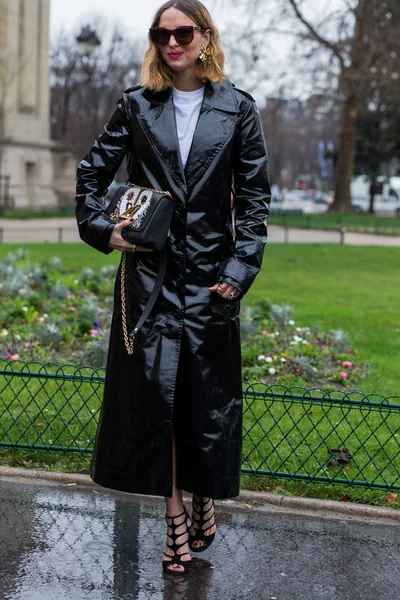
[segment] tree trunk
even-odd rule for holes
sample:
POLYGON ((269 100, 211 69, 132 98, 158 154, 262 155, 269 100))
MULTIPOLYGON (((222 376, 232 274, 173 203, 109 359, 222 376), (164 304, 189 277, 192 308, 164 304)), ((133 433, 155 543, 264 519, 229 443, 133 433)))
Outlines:
POLYGON ((374 214, 374 201, 376 190, 376 178, 371 179, 370 187, 370 191, 369 189, 370 194, 369 201, 369 208, 368 212, 371 214, 374 214))
POLYGON ((351 179, 353 175, 354 164, 355 142, 357 119, 360 107, 360 99, 350 91, 344 105, 341 129, 339 139, 339 150, 337 162, 335 191, 335 195, 331 210, 337 212, 352 212, 350 188, 351 179))

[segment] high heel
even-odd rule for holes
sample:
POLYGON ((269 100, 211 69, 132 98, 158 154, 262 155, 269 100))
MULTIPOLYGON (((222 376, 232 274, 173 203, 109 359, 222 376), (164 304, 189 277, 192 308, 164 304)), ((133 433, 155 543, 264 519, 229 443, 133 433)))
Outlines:
POLYGON ((204 502, 200 496, 198 501, 193 495, 192 527, 190 527, 189 534, 189 547, 194 552, 202 552, 210 546, 215 537, 215 533, 207 535, 205 535, 205 532, 212 528, 215 523, 214 499, 209 498, 204 502), (211 510, 211 507, 213 510, 211 515, 208 519, 204 519, 205 514, 211 510), (192 544, 196 541, 204 542, 202 546, 197 547, 192 544), (211 521, 212 521, 206 528, 202 527, 211 521), (194 517, 194 513, 198 513, 198 518, 194 517), (193 526, 195 522, 199 526, 197 527, 193 526))
MULTIPOLYGON (((186 509, 184 507, 184 511, 178 515, 173 517, 165 515, 165 519, 168 527, 167 532, 167 546, 174 552, 174 556, 170 556, 170 560, 162 559, 162 566, 164 571, 173 575, 182 575, 188 572, 191 567, 191 560, 181 560, 185 555, 190 556, 189 552, 178 553, 179 548, 183 547, 189 541, 189 528, 191 521, 186 509), (176 532, 179 527, 181 527, 185 524, 185 530, 181 533, 177 534, 176 532), (182 566, 184 570, 175 570, 170 567, 176 565, 182 566), (184 541, 177 542, 178 539, 184 537, 184 541), (180 519, 178 523, 174 522, 176 519, 180 519), (185 516, 183 520, 180 517, 185 516), (170 529, 172 533, 168 533, 170 529), (172 543, 168 543, 170 539, 172 543)), ((170 555, 164 553, 166 557, 170 555)))

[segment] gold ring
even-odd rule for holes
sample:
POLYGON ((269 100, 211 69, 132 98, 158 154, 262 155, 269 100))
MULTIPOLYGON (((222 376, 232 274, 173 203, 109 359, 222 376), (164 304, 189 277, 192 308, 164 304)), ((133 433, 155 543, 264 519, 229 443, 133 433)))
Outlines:
POLYGON ((137 244, 132 244, 132 248, 131 251, 134 252, 136 251, 137 244))

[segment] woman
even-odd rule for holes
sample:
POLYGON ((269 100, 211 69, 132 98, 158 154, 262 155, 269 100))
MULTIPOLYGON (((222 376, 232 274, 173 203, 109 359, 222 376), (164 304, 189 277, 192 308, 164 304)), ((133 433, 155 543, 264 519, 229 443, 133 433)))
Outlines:
POLYGON ((137 336, 133 355, 126 354, 121 325, 120 269, 116 278, 115 299, 103 402, 90 473, 93 480, 102 486, 129 492, 165 496, 168 544, 162 562, 165 571, 179 575, 189 570, 191 558, 189 548, 197 553, 207 548, 215 536, 214 499, 231 498, 239 494, 242 424, 241 362, 239 320, 240 299, 248 291, 261 266, 266 237, 266 220, 270 195, 267 166, 267 154, 257 106, 249 94, 235 88, 224 72, 224 55, 219 44, 218 33, 206 8, 197 0, 169 0, 156 12, 149 34, 149 46, 145 54, 140 85, 128 89, 118 103, 117 110, 78 168, 76 216, 82 240, 106 254, 114 249, 127 253, 128 322, 131 327, 138 319, 152 289, 157 272, 159 254, 124 241, 120 231, 130 223, 112 224, 106 215, 103 197, 125 155, 131 183, 170 192, 176 203, 167 246, 168 266, 162 289, 151 314, 137 336), (193 493, 191 518, 182 505, 182 489, 193 493), (231 203, 232 180, 235 199, 235 228, 232 224, 231 203))

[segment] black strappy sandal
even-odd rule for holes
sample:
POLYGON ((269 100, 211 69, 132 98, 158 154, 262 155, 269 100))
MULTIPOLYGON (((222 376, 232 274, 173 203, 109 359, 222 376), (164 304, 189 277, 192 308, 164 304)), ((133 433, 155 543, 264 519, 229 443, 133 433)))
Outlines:
MULTIPOLYGON (((179 555, 177 551, 189 541, 189 529, 191 522, 189 515, 185 507, 184 511, 177 516, 171 517, 166 514, 165 518, 167 525, 171 530, 170 534, 167 528, 167 546, 173 550, 175 556, 170 556, 170 560, 162 559, 162 566, 164 571, 173 575, 183 575, 190 570, 192 561, 188 560, 182 561, 182 557, 186 555, 191 556, 187 551, 179 555), (186 523, 186 530, 182 533, 177 534, 176 530, 186 523), (167 567, 173 565, 181 565, 184 570, 175 570, 167 567), (177 524, 174 521, 185 514, 185 519, 181 522, 177 524), (185 538, 183 542, 177 543, 177 539, 183 537, 185 538), (168 542, 172 539, 172 543, 168 542)), ((165 556, 169 556, 167 553, 165 556)))
POLYGON ((208 519, 204 519, 204 515, 212 509, 214 509, 214 500, 210 498, 203 502, 203 500, 200 496, 200 501, 196 500, 195 496, 193 495, 192 525, 189 531, 189 547, 194 552, 202 552, 210 546, 215 537, 215 533, 207 535, 205 535, 205 532, 212 528, 215 523, 215 509, 212 514, 208 519), (196 541, 204 542, 202 546, 197 547, 192 544, 196 541), (208 527, 203 528, 203 526, 211 521, 208 527), (194 517, 194 513, 198 514, 199 518, 194 517), (194 525, 195 521, 198 526, 197 529, 194 525))

